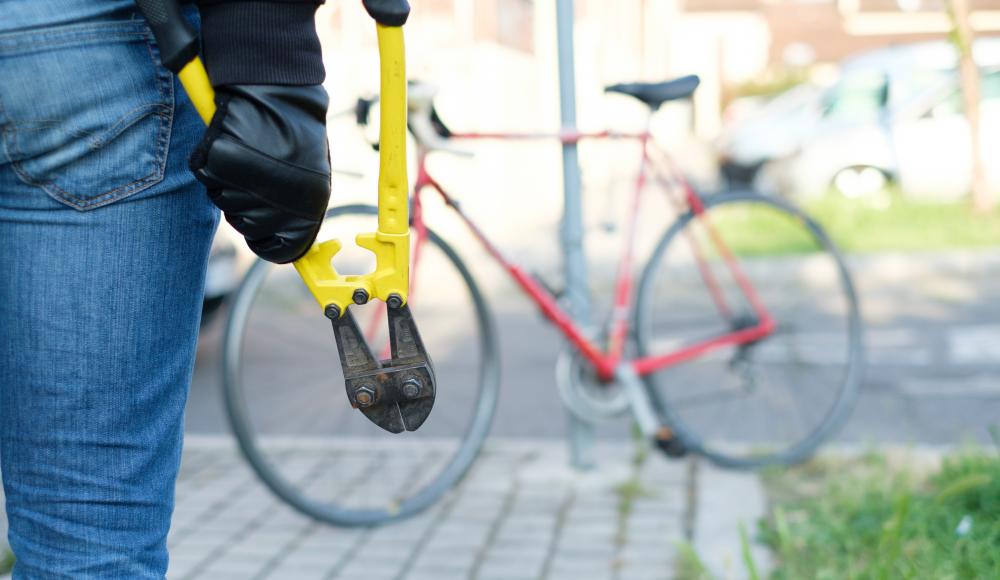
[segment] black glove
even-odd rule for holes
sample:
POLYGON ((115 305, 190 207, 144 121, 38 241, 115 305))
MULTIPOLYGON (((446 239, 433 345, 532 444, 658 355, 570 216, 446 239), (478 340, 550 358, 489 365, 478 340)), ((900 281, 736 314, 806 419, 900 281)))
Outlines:
POLYGON ((190 166, 197 179, 207 186, 209 197, 224 213, 228 222, 245 237, 249 248, 266 261, 285 263, 298 259, 308 251, 315 239, 323 219, 330 196, 330 165, 325 122, 328 98, 322 86, 244 85, 224 85, 216 88, 217 110, 201 142, 190 159, 190 166))

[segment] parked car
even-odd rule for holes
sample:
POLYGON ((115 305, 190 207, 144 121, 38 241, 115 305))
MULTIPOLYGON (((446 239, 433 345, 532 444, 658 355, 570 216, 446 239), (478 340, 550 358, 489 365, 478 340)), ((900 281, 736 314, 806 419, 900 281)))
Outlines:
MULTIPOLYGON (((832 189, 847 197, 864 197, 882 191, 893 181, 907 197, 948 201, 968 194, 971 178, 971 143, 957 72, 951 71, 937 83, 904 103, 886 106, 870 119, 845 122, 825 122, 814 129, 807 142, 791 156, 770 162, 758 175, 756 186, 785 195, 803 198, 820 196, 832 189)), ((996 159, 1000 153, 1000 69, 983 69, 980 112, 982 154, 984 159, 996 159)), ((993 189, 1000 191, 1000 175, 995 164, 987 163, 987 177, 993 189)))
MULTIPOLYGON (((736 168, 752 168, 743 174, 743 184, 788 196, 803 197, 819 195, 833 188, 848 196, 863 196, 882 189, 891 181, 897 181, 906 193, 918 196, 955 197, 967 191, 969 179, 968 127, 963 119, 957 72, 957 56, 951 44, 943 41, 900 45, 868 52, 843 62, 839 80, 827 89, 786 93, 761 110, 756 119, 748 119, 724 133, 719 142, 723 171, 738 175, 736 168)), ((982 38, 975 43, 974 54, 984 73, 982 116, 985 149, 995 152, 996 126, 995 102, 999 97, 995 69, 1000 68, 1000 38, 982 38)))
POLYGON ((820 116, 819 103, 824 91, 822 86, 806 83, 791 88, 742 115, 734 122, 727 125, 715 143, 719 158, 720 170, 729 187, 738 188, 751 185, 760 168, 769 161, 786 157, 797 150, 803 138, 817 122, 820 116))

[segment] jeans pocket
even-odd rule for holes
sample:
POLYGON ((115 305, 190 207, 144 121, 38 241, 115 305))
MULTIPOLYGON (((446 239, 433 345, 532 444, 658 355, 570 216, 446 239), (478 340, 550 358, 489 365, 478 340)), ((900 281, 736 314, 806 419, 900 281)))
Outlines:
POLYGON ((147 24, 140 20, 122 20, 55 27, 0 35, 0 119, 6 158, 22 182, 41 188, 52 197, 81 211, 115 202, 163 181, 174 108, 172 76, 159 62, 158 54, 147 24))

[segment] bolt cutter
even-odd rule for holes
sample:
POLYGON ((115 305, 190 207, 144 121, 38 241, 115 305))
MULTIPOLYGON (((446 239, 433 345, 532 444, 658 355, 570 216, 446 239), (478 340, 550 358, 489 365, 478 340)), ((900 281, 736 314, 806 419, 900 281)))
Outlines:
MULTIPOLYGON (((407 303, 409 284, 409 192, 406 169, 407 84, 402 26, 410 13, 407 0, 362 0, 366 10, 376 20, 381 72, 381 138, 377 232, 358 234, 356 243, 376 255, 376 270, 363 275, 342 275, 333 268, 332 259, 343 246, 337 239, 315 244, 294 266, 332 324, 350 403, 378 426, 393 433, 417 430, 428 417, 436 397, 435 373, 407 303), (374 297, 387 303, 391 359, 379 361, 374 355, 348 308, 352 304, 364 304, 374 297)), ((176 73, 202 119, 208 124, 215 112, 214 92, 198 53, 199 41, 180 11, 177 0, 135 0, 149 22, 166 67, 176 73)))

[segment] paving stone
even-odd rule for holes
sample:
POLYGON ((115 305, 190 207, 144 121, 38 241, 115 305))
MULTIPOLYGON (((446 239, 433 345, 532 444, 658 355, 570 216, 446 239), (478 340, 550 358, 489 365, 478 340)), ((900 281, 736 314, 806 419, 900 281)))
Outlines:
POLYGON ((337 577, 363 577, 369 580, 391 580, 397 577, 404 571, 402 564, 386 565, 382 563, 357 560, 354 560, 342 569, 337 577))
POLYGON ((167 578, 171 580, 179 579, 185 577, 198 568, 199 562, 193 560, 186 562, 171 562, 168 569, 167 578))
POLYGON ((468 580, 468 575, 465 571, 459 572, 442 574, 440 571, 420 571, 414 570, 405 575, 403 580, 448 580, 452 579, 459 580, 468 580))
POLYGON ((516 547, 511 547, 503 545, 492 545, 486 550, 485 557, 488 559, 527 559, 544 559, 548 554, 550 550, 550 544, 532 544, 516 547))
POLYGON ((611 570, 614 566, 615 562, 613 558, 567 558, 556 555, 551 562, 551 568, 553 572, 573 571, 577 571, 584 575, 588 572, 592 571, 601 572, 605 570, 611 570))
MULTIPOLYGON (((606 474, 580 474, 566 467, 567 456, 563 444, 502 444, 481 459, 460 489, 426 512, 404 522, 375 529, 345 529, 319 525, 279 502, 240 464, 232 447, 195 450, 200 466, 188 467, 179 489, 176 525, 169 538, 173 560, 169 580, 188 580, 188 576, 216 580, 261 576, 269 580, 308 580, 331 577, 340 580, 467 580, 475 575, 476 580, 538 580, 547 568, 549 580, 653 580, 671 571, 675 548, 670 539, 680 537, 682 514, 676 507, 683 490, 668 493, 662 485, 657 496, 637 501, 626 526, 626 545, 619 550, 619 499, 613 489, 630 470, 627 457, 609 453, 607 461, 618 463, 606 474), (615 578, 612 573, 616 565, 632 577, 615 578)), ((344 460, 323 484, 329 486, 338 477, 353 478, 372 465, 372 458, 344 460)), ((316 458, 305 451, 300 463, 291 449, 281 459, 301 470, 316 458)), ((684 471, 657 466, 657 481, 666 481, 684 471)), ((387 457, 394 451, 387 447, 380 456, 387 457)))
POLYGON ((676 576, 673 566, 668 564, 663 566, 655 567, 633 567, 627 566, 620 569, 618 573, 619 580, 670 580, 676 576))
POLYGON ((570 571, 568 572, 551 572, 546 578, 546 580, 615 580, 616 576, 612 572, 598 571, 589 571, 586 576, 581 576, 579 571, 570 571))
POLYGON ((479 557, 479 552, 475 550, 460 552, 428 552, 422 553, 414 560, 413 569, 446 571, 467 570, 472 568, 479 557))
POLYGON ((308 568, 322 567, 325 568, 331 568, 339 564, 345 558, 346 552, 332 552, 322 553, 306 551, 293 551, 282 556, 280 562, 282 566, 287 565, 308 568))
POLYGON ((213 562, 207 566, 203 572, 204 575, 212 576, 217 573, 224 574, 235 573, 242 573, 245 577, 250 577, 262 571, 265 567, 265 563, 257 561, 247 561, 236 559, 221 559, 213 562))
POLYGON ((599 557, 609 560, 613 559, 617 553, 619 549, 615 542, 606 542, 582 544, 568 544, 561 542, 554 552, 554 557, 567 559, 599 557))
POLYGON ((207 571, 199 572, 190 578, 193 580, 247 580, 247 573, 238 571, 227 571, 213 570, 211 571, 207 571))
POLYGON ((360 560, 388 565, 397 563, 401 564, 411 559, 412 546, 405 546, 399 547, 388 545, 373 544, 363 547, 356 551, 353 557, 360 560))
POLYGON ((477 576, 480 578, 537 578, 542 574, 544 567, 544 561, 534 561, 527 560, 523 561, 485 562, 479 569, 477 576))
POLYGON ((428 549, 463 551, 480 548, 485 542, 488 536, 487 532, 464 535, 433 536, 427 543, 425 547, 428 549))
POLYGON ((435 578, 468 578, 474 567, 472 562, 418 561, 407 571, 406 579, 409 580, 411 576, 429 576, 435 578))
POLYGON ((324 580, 330 576, 330 570, 326 569, 319 569, 292 567, 287 568, 282 566, 269 572, 264 578, 266 580, 324 580))
POLYGON ((490 572, 477 575, 477 580, 535 580, 540 577, 537 573, 523 574, 504 572, 494 573, 490 572))

